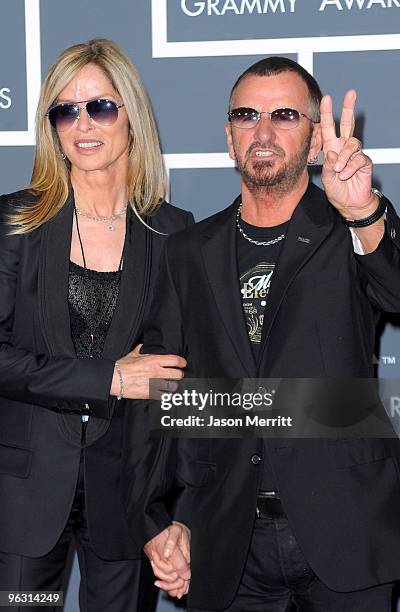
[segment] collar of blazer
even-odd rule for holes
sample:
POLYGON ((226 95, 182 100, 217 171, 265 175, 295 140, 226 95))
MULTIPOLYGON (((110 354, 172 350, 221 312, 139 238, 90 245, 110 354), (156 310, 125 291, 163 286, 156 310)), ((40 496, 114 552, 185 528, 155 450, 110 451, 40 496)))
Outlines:
MULTIPOLYGON (((240 195, 231 206, 198 225, 202 235, 202 254, 209 282, 225 329, 236 351, 238 359, 243 368, 243 376, 256 377, 258 368, 250 345, 240 297, 239 280, 236 251, 236 214, 240 199, 240 195)), ((274 276, 268 298, 268 307, 265 312, 263 330, 263 345, 260 355, 259 364, 261 362, 267 339, 283 298, 290 284, 296 275, 331 231, 337 214, 333 211, 322 190, 310 182, 291 219, 274 276)))
MULTIPOLYGON (((61 355, 74 357, 75 353, 71 337, 68 303, 68 281, 74 202, 74 196, 72 188, 68 200, 58 214, 41 228, 42 232, 39 265, 39 291, 41 322, 50 355, 61 355)), ((103 352, 104 357, 114 360, 127 353, 131 348, 141 323, 149 286, 151 251, 151 240, 150 233, 128 209, 126 234, 124 250, 124 264, 118 301, 103 352)))

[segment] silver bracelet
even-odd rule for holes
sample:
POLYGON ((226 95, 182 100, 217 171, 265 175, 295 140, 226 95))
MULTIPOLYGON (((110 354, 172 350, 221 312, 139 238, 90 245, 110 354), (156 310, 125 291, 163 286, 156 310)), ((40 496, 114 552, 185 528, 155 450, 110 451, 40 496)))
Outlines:
POLYGON ((120 401, 124 396, 124 386, 122 374, 120 366, 117 361, 116 363, 115 361, 115 368, 117 372, 119 378, 120 386, 119 393, 117 397, 117 400, 120 401))

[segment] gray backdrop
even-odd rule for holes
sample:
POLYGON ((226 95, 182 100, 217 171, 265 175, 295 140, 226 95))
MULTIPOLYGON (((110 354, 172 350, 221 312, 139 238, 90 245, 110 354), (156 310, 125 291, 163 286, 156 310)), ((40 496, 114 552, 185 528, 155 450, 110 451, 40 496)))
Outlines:
MULTIPOLYGON (((316 75, 323 91, 334 95, 336 113, 340 111, 343 92, 351 86, 358 90, 358 134, 375 163, 375 183, 396 205, 400 206, 399 188, 400 144, 400 0, 67 0, 0 0, 0 146, 1 192, 8 192, 27 185, 30 175, 34 143, 33 122, 41 77, 55 57, 66 46, 97 36, 113 38, 132 58, 141 72, 153 102, 170 179, 171 201, 184 208, 192 210, 198 220, 229 204, 238 191, 239 179, 226 152, 224 132, 228 91, 241 70, 265 55, 282 54, 296 59, 316 75)), ((380 376, 392 378, 400 375, 399 323, 394 319, 385 326, 380 349, 380 376)), ((77 611, 78 568, 74 565, 66 606, 67 612, 77 611)), ((159 612, 176 609, 163 598, 159 605, 159 612)))

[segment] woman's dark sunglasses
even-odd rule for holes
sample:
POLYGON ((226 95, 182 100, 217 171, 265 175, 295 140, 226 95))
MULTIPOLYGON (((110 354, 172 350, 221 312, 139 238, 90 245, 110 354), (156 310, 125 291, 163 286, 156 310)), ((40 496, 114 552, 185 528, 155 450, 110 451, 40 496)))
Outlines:
POLYGON ((51 125, 59 132, 67 130, 80 116, 81 109, 79 105, 85 104, 85 109, 89 117, 96 123, 103 126, 109 126, 116 122, 118 115, 118 111, 124 104, 119 105, 114 101, 107 99, 96 99, 92 100, 85 100, 73 103, 61 103, 53 105, 49 108, 47 112, 51 125))
POLYGON ((311 118, 297 110, 289 108, 278 108, 271 112, 260 112, 252 108, 245 107, 241 107, 231 110, 228 114, 228 118, 234 127, 241 128, 253 128, 260 121, 263 114, 267 115, 274 127, 281 129, 292 129, 298 126, 302 117, 306 118, 313 123, 315 123, 311 118))

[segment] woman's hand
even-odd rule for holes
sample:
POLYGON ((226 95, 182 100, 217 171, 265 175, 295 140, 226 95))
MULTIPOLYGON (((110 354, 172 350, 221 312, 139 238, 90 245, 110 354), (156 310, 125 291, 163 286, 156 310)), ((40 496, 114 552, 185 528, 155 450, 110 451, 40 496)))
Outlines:
POLYGON ((151 562, 154 574, 157 579, 155 585, 159 588, 165 591, 172 597, 180 598, 188 593, 190 582, 191 573, 190 568, 190 545, 191 533, 188 527, 182 523, 173 521, 173 524, 157 535, 145 545, 144 550, 151 562))
MULTIPOLYGON (((184 375, 183 371, 187 363, 185 359, 179 356, 173 355, 160 355, 140 354, 140 349, 142 345, 138 345, 135 349, 122 358, 118 360, 118 362, 123 382, 123 397, 130 399, 149 399, 149 379, 160 378, 170 380, 181 380, 184 375)), ((110 395, 117 396, 121 396, 121 389, 120 378, 115 368, 112 380, 110 395)))

